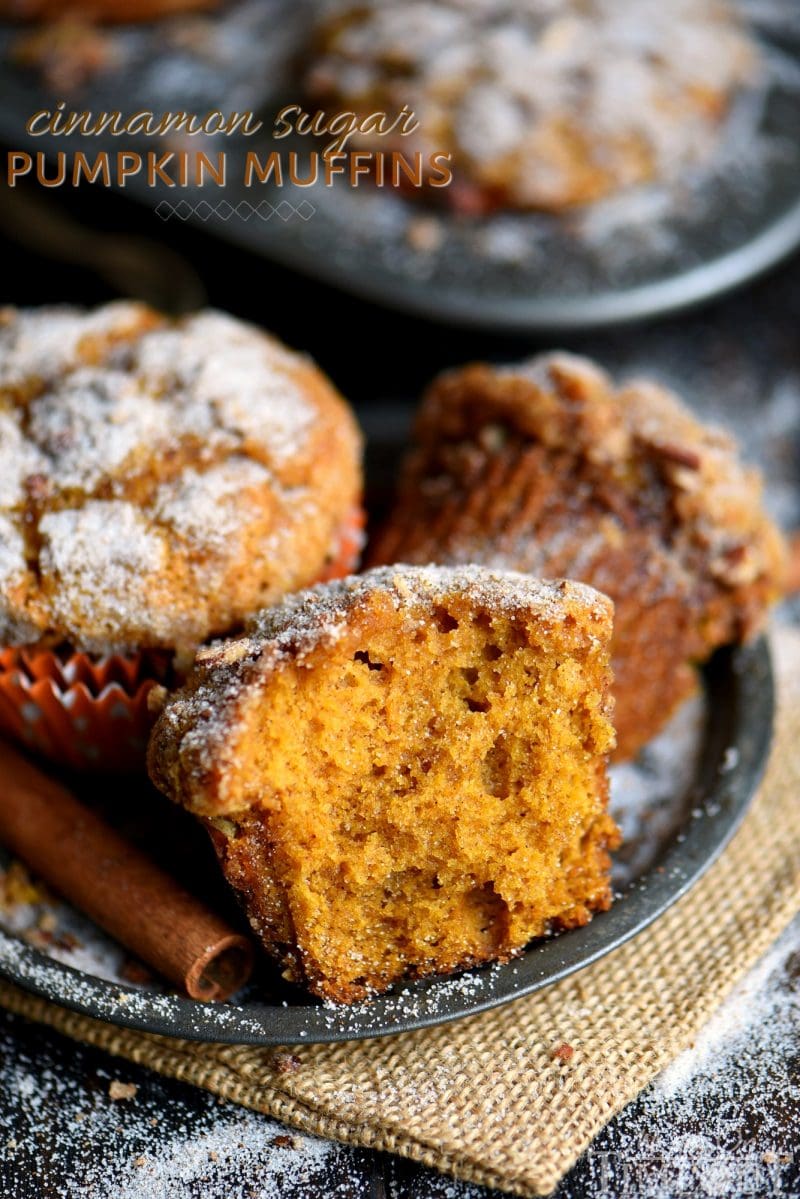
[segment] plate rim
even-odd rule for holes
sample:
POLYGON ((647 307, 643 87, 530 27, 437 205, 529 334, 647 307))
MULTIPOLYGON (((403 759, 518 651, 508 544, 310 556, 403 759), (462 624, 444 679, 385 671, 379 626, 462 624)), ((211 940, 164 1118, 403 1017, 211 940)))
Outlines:
MULTIPOLYGON (((426 319, 442 325, 500 335, 547 334, 586 332, 614 328, 657 317, 670 317, 725 295, 753 281, 784 261, 800 246, 800 197, 747 241, 698 264, 651 282, 617 290, 611 289, 568 299, 520 296, 492 297, 460 291, 441 291, 420 287, 417 281, 398 274, 390 291, 382 275, 375 282, 366 271, 343 278, 339 264, 331 262, 296 243, 282 242, 280 238, 259 239, 248 236, 247 225, 227 220, 204 220, 193 213, 186 219, 194 228, 203 228, 217 238, 355 298, 380 305, 383 309, 417 319, 426 319)), ((130 197, 154 211, 157 205, 136 191, 130 197)))
POLYGON ((151 995, 124 984, 98 978, 47 956, 10 932, 0 929, 0 978, 61 1007, 111 1025, 170 1038, 213 1043, 269 1046, 324 1044, 394 1035, 461 1019, 531 995, 595 963, 644 931, 685 895, 718 859, 738 828, 755 795, 769 758, 775 711, 775 687, 771 653, 766 634, 751 643, 719 650, 702 671, 709 700, 705 742, 712 747, 699 772, 703 791, 695 797, 696 784, 689 790, 695 804, 662 856, 616 900, 608 912, 598 914, 587 925, 535 943, 510 962, 407 984, 399 996, 378 996, 354 1007, 259 1005, 242 1008, 227 1004, 214 1005, 172 995, 151 995), (465 995, 442 1010, 435 1008, 436 990, 465 977, 477 981, 478 999, 465 995), (376 1023, 392 1002, 433 995, 432 1007, 376 1023), (714 700, 727 682, 729 705, 715 714, 714 700), (58 989, 65 974, 76 985, 58 989), (301 1029, 297 1014, 306 1013, 307 1027, 301 1029), (736 750, 736 761, 729 765, 729 749, 736 750), (260 1021, 271 1020, 273 1031, 260 1021))
MULTIPOLYGON (((217 214, 201 186, 180 189, 180 202, 190 211, 173 214, 178 221, 250 254, 364 302, 377 304, 387 311, 456 328, 506 336, 591 332, 674 315, 724 296, 769 271, 800 247, 800 188, 791 188, 774 209, 763 214, 741 244, 700 255, 701 261, 660 273, 648 281, 622 287, 604 286, 585 295, 561 296, 557 294, 486 294, 481 288, 439 287, 404 272, 383 271, 374 279, 369 269, 343 270, 341 260, 320 253, 317 246, 306 246, 301 239, 285 236, 285 219, 280 216, 276 235, 262 222, 229 218, 243 201, 253 208, 253 196, 246 188, 225 189, 219 201, 231 210, 225 215, 217 214)), ((0 139, 51 154, 61 148, 61 139, 48 133, 33 140, 20 134, 19 115, 29 113, 33 100, 47 101, 48 90, 18 70, 0 74, 0 139)), ((137 175, 123 187, 113 184, 110 189, 117 197, 130 199, 157 216, 162 203, 171 204, 177 198, 167 185, 152 188, 137 175)), ((313 198, 317 188, 292 187, 279 197, 297 206, 313 198)), ((233 140, 228 150, 237 170, 246 146, 233 140)), ((255 106, 258 112, 267 112, 280 103, 280 91, 255 106)), ((794 90, 777 75, 772 80, 775 94, 783 97, 794 90)), ((90 108, 105 103, 103 87, 83 98, 90 108)), ((775 33, 756 22, 757 38, 771 45, 775 33)), ((797 53, 791 32, 778 37, 778 48, 785 52, 784 43, 797 53)), ((421 215, 436 213, 436 208, 406 200, 421 215)), ((97 150, 114 150, 113 139, 99 138, 97 150)), ((7 21, 0 21, 0 38, 15 27, 7 21)), ((265 196, 268 203, 277 197, 272 188, 265 196)), ((0 45, 0 62, 8 63, 0 45)), ((645 184, 630 188, 631 192, 647 188, 645 184)), ((509 216, 526 215, 510 208, 509 216)), ((133 135, 131 145, 141 146, 133 135)))

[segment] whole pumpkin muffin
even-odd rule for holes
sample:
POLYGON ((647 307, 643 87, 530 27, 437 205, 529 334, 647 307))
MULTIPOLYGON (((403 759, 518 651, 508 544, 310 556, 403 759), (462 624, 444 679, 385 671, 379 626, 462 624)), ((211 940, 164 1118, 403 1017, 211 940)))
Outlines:
POLYGON ((400 6, 387 0, 336 0, 325 7, 306 71, 308 94, 327 109, 395 115, 406 105, 419 123, 413 136, 367 136, 358 143, 371 149, 422 154, 428 165, 433 154, 450 154, 454 182, 427 193, 472 213, 503 207, 557 211, 592 202, 644 181, 680 179, 681 173, 710 157, 717 142, 720 123, 737 92, 758 79, 760 54, 736 7, 727 0, 525 0, 420 0, 400 6))
POLYGON ((606 756, 614 740, 607 706, 612 603, 588 587, 471 567, 457 569, 393 566, 317 587, 286 599, 249 622, 244 636, 202 649, 185 687, 169 697, 152 735, 148 767, 156 785, 207 823, 228 879, 243 901, 255 930, 289 977, 325 999, 348 1003, 382 990, 402 976, 447 972, 489 960, 505 960, 548 931, 582 925, 611 902, 608 851, 619 839, 607 810, 606 756))
MULTIPOLYGON (((66 308, 0 312, 0 647, 0 710, 4 723, 31 744, 82 761, 99 747, 88 699, 110 707, 126 692, 142 709, 134 722, 140 762, 143 691, 176 652, 186 655, 209 637, 239 628, 248 615, 285 594, 335 572, 347 573, 357 556, 360 484, 360 436, 348 407, 316 366, 263 332, 213 310, 173 321, 138 303, 117 303, 89 312, 66 308)), ((111 738, 107 747, 113 757, 121 748, 111 738)))
POLYGON ((759 474, 739 463, 735 444, 724 432, 702 425, 674 394, 650 381, 637 380, 619 387, 590 360, 553 353, 510 368, 475 364, 443 374, 429 387, 416 420, 415 443, 404 464, 394 508, 370 549, 369 562, 478 563, 549 577, 564 576, 585 581, 611 597, 615 605, 613 661, 617 758, 631 758, 663 725, 696 684, 696 667, 720 646, 750 637, 762 627, 769 606, 781 593, 784 568, 783 540, 763 509, 759 474))

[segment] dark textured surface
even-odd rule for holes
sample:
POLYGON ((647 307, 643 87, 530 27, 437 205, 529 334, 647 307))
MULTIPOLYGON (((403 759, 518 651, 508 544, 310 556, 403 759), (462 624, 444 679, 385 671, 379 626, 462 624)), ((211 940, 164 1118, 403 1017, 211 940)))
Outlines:
MULTIPOLYGON (((321 1149, 303 1138, 275 1145, 275 1137, 296 1135, 175 1082, 166 1081, 7 1015, 0 1018, 0 1194, 16 1199, 86 1196, 102 1199, 320 1199, 339 1196, 399 1199, 488 1199, 488 1192, 466 1187, 404 1162, 338 1147, 321 1149), (139 1084, 135 1099, 113 1103, 107 1095, 111 1078, 139 1084)), ((737 1007, 698 1066, 703 1086, 692 1076, 670 1096, 653 1088, 613 1121, 559 1190, 564 1199, 646 1199, 678 1195, 800 1195, 797 1150, 800 1111, 798 962, 800 958, 799 922, 775 951, 771 1000, 737 1007)), ((744 436, 746 452, 769 468, 769 503, 787 525, 800 522, 797 486, 800 415, 800 353, 796 345, 800 300, 796 260, 757 286, 697 315, 591 338, 559 339, 571 349, 587 351, 626 373, 646 369, 679 384, 702 413, 723 418, 744 436)), ((437 329, 382 313, 172 226, 168 229, 169 248, 191 266, 211 302, 257 320, 314 353, 349 396, 364 405, 368 430, 374 419, 367 408, 381 396, 397 401, 389 417, 403 427, 409 414, 402 398, 415 395, 432 371, 474 357, 518 358, 548 344, 530 339, 500 339, 437 329)), ((96 302, 115 293, 94 271, 11 245, 8 212, 0 251, 4 265, 4 300, 31 303, 54 300, 96 302)), ((153 216, 102 195, 95 203, 84 193, 73 210, 87 224, 157 241, 165 231, 153 216)), ((167 295, 175 282, 172 268, 162 284, 167 295)), ((156 280, 160 251, 154 247, 156 280)))
MULTIPOLYGON (((52 1032, 0 1012, 0 1193, 8 1199, 334 1199, 495 1199, 499 1193, 460 1183, 399 1159, 313 1140, 191 1088, 70 1042, 52 1032), (136 1086, 134 1097, 115 1102, 108 1097, 111 1080, 136 1086)), ((797 1035, 800 1028, 800 918, 777 945, 751 994, 727 1004, 708 1045, 698 1047, 699 1068, 678 1087, 655 1084, 611 1123, 558 1189, 558 1199, 670 1199, 677 1197, 797 1196, 800 1192, 800 1160, 797 1154, 797 1130, 800 1119, 800 1066, 797 1035)))

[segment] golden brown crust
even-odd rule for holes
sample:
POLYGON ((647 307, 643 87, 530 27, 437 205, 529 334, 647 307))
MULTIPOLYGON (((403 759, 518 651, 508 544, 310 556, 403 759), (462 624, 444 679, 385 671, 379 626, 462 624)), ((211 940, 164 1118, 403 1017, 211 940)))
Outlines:
POLYGON ((237 627, 252 611, 321 576, 360 495, 360 437, 350 410, 315 365, 257 329, 215 311, 170 321, 142 305, 118 303, 88 313, 70 308, 0 312, 0 643, 13 645, 65 641, 87 653, 186 647, 237 627))
POLYGON ((459 569, 391 567, 292 596, 251 623, 243 638, 203 649, 187 685, 169 699, 153 733, 148 764, 154 783, 208 824, 226 876, 242 899, 254 928, 290 978, 331 1000, 351 1003, 405 976, 454 971, 481 961, 505 960, 551 929, 581 925, 610 903, 608 851, 619 838, 607 811, 606 755, 614 740, 608 715, 610 602, 587 587, 470 567, 459 569))
POLYGON ((761 506, 761 483, 756 473, 739 465, 732 440, 697 421, 675 396, 653 383, 637 380, 618 390, 594 364, 564 354, 546 356, 507 370, 477 364, 443 375, 428 391, 417 419, 415 448, 407 456, 394 510, 369 552, 369 562, 483 562, 493 566, 582 579, 609 595, 616 602, 614 663, 618 757, 632 757, 695 686, 693 664, 704 661, 717 646, 748 637, 762 626, 769 604, 781 593, 784 565, 782 540, 761 506))

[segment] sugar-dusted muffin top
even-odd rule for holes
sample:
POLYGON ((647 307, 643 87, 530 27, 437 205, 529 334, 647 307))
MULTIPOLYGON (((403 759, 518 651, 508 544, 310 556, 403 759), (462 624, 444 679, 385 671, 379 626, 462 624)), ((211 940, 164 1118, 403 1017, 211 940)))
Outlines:
POLYGON ((414 137, 373 138, 376 148, 452 154, 455 184, 437 193, 441 199, 462 197, 471 186, 490 204, 555 210, 589 201, 643 180, 674 176, 712 151, 718 123, 735 91, 758 74, 758 51, 728 0, 473 0, 421 0, 400 6, 388 0, 333 0, 320 27, 316 52, 306 73, 309 92, 322 101, 360 112, 413 110, 421 126, 414 137))
POLYGON ((0 311, 0 645, 66 641, 87 653, 185 647, 234 628, 252 611, 319 577, 344 522, 360 494, 360 435, 347 405, 315 365, 259 330, 214 310, 171 321, 143 305, 121 302, 89 312, 67 308, 0 311))
MULTIPOLYGON (((232 749, 247 723, 249 710, 270 677, 284 669, 307 668, 309 672, 350 636, 370 641, 370 631, 400 622, 405 639, 422 633, 427 626, 438 632, 455 631, 462 616, 469 624, 478 612, 485 614, 488 629, 492 618, 525 620, 536 626, 553 651, 576 655, 581 648, 605 645, 611 635, 613 604, 593 588, 566 580, 542 581, 523 574, 474 566, 449 567, 393 565, 317 586, 292 596, 251 618, 240 638, 219 641, 200 650, 186 686, 170 697, 154 731, 149 760, 153 781, 174 798, 203 813, 224 810, 237 802, 230 764, 232 749)), ((412 689, 418 684, 409 676, 407 686, 412 689)))

